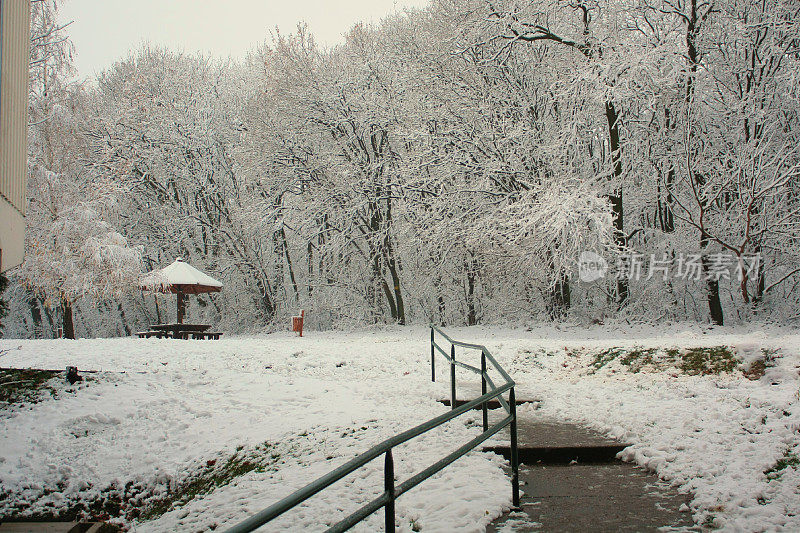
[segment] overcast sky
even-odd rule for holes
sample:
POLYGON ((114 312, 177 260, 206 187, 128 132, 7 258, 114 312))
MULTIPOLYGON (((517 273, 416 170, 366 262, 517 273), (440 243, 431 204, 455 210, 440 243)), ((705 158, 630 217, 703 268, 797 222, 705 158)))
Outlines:
POLYGON ((299 21, 306 22, 319 43, 333 45, 342 40, 342 35, 355 23, 361 21, 376 21, 396 11, 401 11, 406 7, 423 7, 429 0, 213 0, 67 0, 60 6, 59 17, 62 22, 73 21, 68 30, 75 47, 76 55, 74 62, 79 77, 91 77, 135 49, 144 41, 190 52, 198 51, 209 52, 219 57, 242 57, 246 51, 269 37, 269 32, 277 26, 283 34, 294 32, 299 21))

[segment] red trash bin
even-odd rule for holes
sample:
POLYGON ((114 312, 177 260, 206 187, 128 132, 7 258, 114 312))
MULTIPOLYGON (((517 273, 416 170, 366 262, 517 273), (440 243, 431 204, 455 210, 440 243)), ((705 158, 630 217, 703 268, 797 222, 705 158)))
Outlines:
POLYGON ((304 314, 304 310, 301 310, 301 314, 298 316, 292 316, 292 332, 298 332, 300 337, 302 337, 303 328, 304 314))

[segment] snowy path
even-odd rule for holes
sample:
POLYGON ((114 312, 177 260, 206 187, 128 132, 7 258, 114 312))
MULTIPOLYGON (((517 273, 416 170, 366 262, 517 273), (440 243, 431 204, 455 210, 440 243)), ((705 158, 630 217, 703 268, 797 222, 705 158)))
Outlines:
MULTIPOLYGON (((520 484, 523 492, 520 509, 507 512, 487 528, 487 532, 562 532, 585 531, 602 532, 687 531, 695 529, 687 505, 689 497, 637 466, 619 461, 615 456, 627 445, 581 426, 551 419, 526 409, 526 414, 519 419, 520 484)), ((503 445, 493 449, 510 458, 507 435, 502 437, 503 445)), ((498 418, 503 414, 495 410, 489 418, 498 418)))

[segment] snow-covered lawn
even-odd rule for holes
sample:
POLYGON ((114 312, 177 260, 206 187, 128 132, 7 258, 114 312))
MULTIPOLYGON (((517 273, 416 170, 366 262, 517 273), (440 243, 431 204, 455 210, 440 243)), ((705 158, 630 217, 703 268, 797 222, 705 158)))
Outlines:
MULTIPOLYGON (((309 333, 302 339, 286 334, 208 341, 121 339, 64 341, 1 341, 0 349, 11 350, 0 358, 0 366, 62 369, 68 364, 102 373, 85 375, 91 380, 76 388, 56 383, 58 399, 4 411, 0 420, 0 479, 7 496, 0 504, 0 516, 21 503, 32 503, 31 512, 44 512, 51 506, 62 509, 79 500, 92 502, 110 494, 145 509, 164 509, 163 500, 169 487, 202 492, 188 503, 145 522, 129 522, 137 531, 201 530, 229 526, 285 496, 384 439, 444 412, 447 408, 435 401, 445 384, 430 384, 428 334, 424 329, 374 333, 309 333)), ((425 531, 480 530, 510 502, 511 490, 499 456, 476 451, 402 497, 396 506, 401 531, 421 526, 425 531)), ((317 529, 343 518, 383 491, 383 460, 375 460, 362 470, 311 499, 308 506, 291 511, 272 523, 274 530, 317 529)), ((396 475, 401 482, 479 433, 474 417, 467 416, 399 447, 394 454, 396 475)), ((382 527, 382 515, 375 515, 359 529, 367 531, 382 527)))
MULTIPOLYGON (((140 531, 196 530, 227 526, 264 507, 385 438, 444 412, 435 399, 447 396, 446 368, 438 364, 439 383, 429 382, 429 330, 419 327, 353 332, 310 332, 302 339, 283 334, 196 341, 121 339, 65 341, 0 341, 0 366, 62 368, 69 364, 101 371, 92 381, 34 405, 5 409, 0 420, 0 482, 10 497, 0 503, 0 515, 21 501, 34 503, 33 511, 43 511, 50 502, 58 508, 71 499, 96 497, 110 488, 124 493, 130 504, 159 509, 168 487, 182 486, 187 502, 149 520, 127 522, 140 531)), ((485 344, 519 384, 518 396, 542 399, 541 411, 520 407, 521 416, 543 415, 583 422, 634 444, 623 454, 694 495, 690 506, 695 520, 732 530, 799 529, 800 515, 800 409, 798 405, 800 334, 788 329, 712 330, 689 327, 575 329, 544 327, 527 331, 479 327, 446 329, 456 339, 485 344), (662 362, 670 356, 665 350, 729 345, 746 366, 767 353, 771 368, 754 381, 738 370, 717 375, 691 376, 662 362), (627 352, 606 351, 617 346, 628 347, 627 352)), ((473 452, 398 500, 398 518, 402 531, 479 531, 510 503, 510 485, 497 456, 473 452)), ((343 517, 382 491, 382 461, 374 461, 367 469, 312 498, 305 507, 291 511, 274 524, 275 528, 318 528, 343 517)), ((476 434, 475 416, 460 420, 400 448, 395 456, 397 478, 402 481, 476 434)), ((362 529, 380 529, 383 518, 378 513, 362 529)), ((475 379, 459 372, 461 381, 475 379)))

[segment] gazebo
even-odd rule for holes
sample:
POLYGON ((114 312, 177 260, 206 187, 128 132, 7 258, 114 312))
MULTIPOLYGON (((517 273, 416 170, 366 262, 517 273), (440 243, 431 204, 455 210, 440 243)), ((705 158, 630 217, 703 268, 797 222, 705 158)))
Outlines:
POLYGON ((148 273, 142 280, 140 286, 141 290, 151 290, 164 293, 173 293, 177 295, 177 323, 182 324, 184 319, 186 306, 186 299, 189 294, 195 294, 215 292, 219 292, 224 285, 220 282, 178 258, 171 264, 165 268, 148 273))

